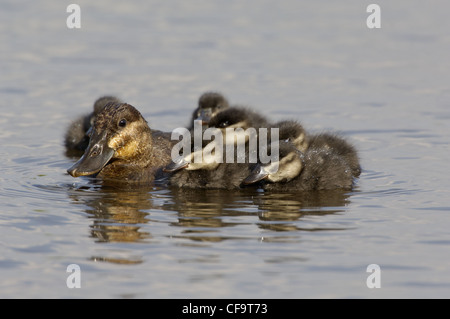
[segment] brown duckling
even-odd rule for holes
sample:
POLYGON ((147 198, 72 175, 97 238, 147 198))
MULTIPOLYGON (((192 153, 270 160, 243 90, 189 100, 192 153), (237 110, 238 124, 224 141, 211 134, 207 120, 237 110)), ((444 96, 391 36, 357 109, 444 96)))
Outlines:
POLYGON ((90 133, 90 142, 83 156, 72 167, 68 169, 68 173, 74 177, 94 175, 104 180, 129 183, 153 183, 155 179, 162 175, 162 167, 168 164, 171 159, 171 149, 174 142, 170 141, 167 135, 163 132, 151 130, 139 111, 131 105, 124 103, 110 102, 97 114, 96 119, 90 133))
POLYGON ((95 119, 96 115, 102 110, 107 103, 112 102, 120 102, 120 100, 113 96, 104 96, 97 99, 94 104, 93 108, 93 112, 85 115, 81 116, 70 124, 66 132, 65 137, 65 146, 68 151, 84 151, 87 147, 89 143, 89 137, 87 134, 88 130, 93 126, 95 119))
POLYGON ((289 191, 306 191, 340 189, 351 189, 354 182, 354 178, 351 167, 345 158, 334 152, 333 148, 329 148, 311 145, 305 153, 300 151, 291 143, 280 140, 279 147, 279 160, 268 164, 259 164, 248 177, 244 180, 244 184, 254 184, 263 181, 262 186, 266 190, 289 191))
POLYGON ((194 120, 201 120, 203 125, 208 125, 210 119, 220 112, 228 108, 229 104, 228 100, 221 94, 217 92, 206 92, 199 97, 198 103, 198 107, 194 110, 189 126, 188 126, 191 131, 194 127, 194 120))

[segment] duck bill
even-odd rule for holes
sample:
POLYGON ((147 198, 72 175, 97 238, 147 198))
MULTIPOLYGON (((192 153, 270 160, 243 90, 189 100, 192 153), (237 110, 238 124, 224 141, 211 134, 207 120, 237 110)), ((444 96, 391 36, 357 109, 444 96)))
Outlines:
POLYGON ((196 118, 196 121, 198 121, 200 120, 202 125, 208 125, 211 119, 212 115, 212 109, 210 108, 205 108, 200 111, 200 114, 198 118, 196 118))
POLYGON ((181 169, 187 168, 189 164, 190 163, 186 161, 181 157, 173 161, 165 167, 163 169, 164 172, 171 172, 169 173, 175 172, 181 169))
POLYGON ((95 174, 102 170, 105 165, 110 161, 114 154, 114 150, 107 145, 107 141, 106 134, 100 136, 96 136, 96 134, 92 134, 90 143, 83 156, 71 167, 67 171, 71 176, 75 177, 91 175, 95 174))
POLYGON ((260 181, 266 179, 269 175, 270 174, 267 170, 265 166, 260 165, 259 164, 245 180, 244 178, 243 184, 252 184, 260 181))

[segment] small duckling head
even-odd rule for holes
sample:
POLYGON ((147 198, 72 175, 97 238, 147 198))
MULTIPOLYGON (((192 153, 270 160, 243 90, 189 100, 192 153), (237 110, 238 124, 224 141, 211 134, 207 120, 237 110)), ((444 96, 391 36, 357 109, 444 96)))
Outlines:
MULTIPOLYGON (((252 184, 262 180, 266 180, 274 183, 281 182, 288 182, 298 176, 301 172, 303 168, 303 163, 301 154, 294 145, 288 142, 280 141, 278 151, 279 153, 278 160, 264 164, 258 164, 247 178, 242 182, 245 184, 252 184)), ((276 152, 277 150, 272 143, 271 152, 276 152)))
POLYGON ((151 145, 151 132, 145 120, 137 109, 130 105, 125 103, 109 102, 97 115, 94 125, 89 132, 90 140, 88 147, 83 155, 78 162, 68 169, 68 173, 74 177, 97 174, 111 161, 117 161, 133 163, 140 163, 145 159, 146 151, 151 145))
MULTIPOLYGON (((219 164, 224 162, 225 149, 227 145, 232 145, 236 146, 243 145, 253 138, 257 136, 256 129, 267 125, 267 119, 255 112, 245 108, 239 107, 230 107, 214 116, 209 123, 210 128, 205 131, 203 135, 210 134, 212 141, 202 144, 202 148, 198 149, 191 148, 191 152, 186 155, 181 155, 164 168, 165 172, 174 172, 180 169, 193 170, 213 170, 217 168, 219 164), (228 133, 227 129, 232 129, 228 133)), ((245 153, 237 153, 238 158, 245 161, 245 153)))
POLYGON ((108 96, 103 96, 97 99, 94 104, 93 109, 94 116, 100 113, 107 104, 113 102, 118 103, 122 103, 122 101, 116 97, 107 95, 108 96))
POLYGON ((223 151, 221 148, 223 145, 214 140, 209 143, 204 145, 202 148, 197 150, 191 147, 191 152, 188 152, 188 154, 183 154, 180 150, 180 155, 176 158, 172 159, 171 163, 170 163, 164 167, 163 171, 172 173, 177 171, 181 169, 192 170, 213 170, 217 168, 219 164, 223 162, 223 151))
POLYGON ((209 124, 210 127, 215 127, 220 129, 233 128, 243 128, 244 130, 250 128, 255 128, 255 129, 268 126, 268 122, 265 117, 249 109, 242 107, 231 107, 215 115, 211 120, 209 124))
POLYGON ((297 149, 303 152, 308 148, 309 142, 307 137, 306 132, 301 124, 295 121, 290 120, 283 121, 279 122, 274 126, 279 128, 279 140, 289 142, 293 144, 297 149))
POLYGON ((192 118, 192 122, 195 120, 201 120, 203 124, 208 124, 211 118, 220 112, 229 107, 229 103, 227 99, 221 94, 216 92, 206 92, 200 96, 198 103, 198 107, 194 110, 192 118))
POLYGON ((258 146, 253 143, 258 143, 258 137, 260 129, 270 127, 267 119, 258 113, 247 108, 241 107, 231 107, 219 113, 210 121, 210 129, 215 128, 219 130, 223 138, 223 144, 227 146, 243 146, 249 142, 252 152, 257 152, 257 148, 258 146))
POLYGON ((89 117, 87 118, 87 122, 84 123, 86 132, 88 129, 94 125, 95 120, 96 116, 100 113, 107 104, 113 102, 117 103, 121 103, 123 102, 116 97, 107 95, 109 96, 103 96, 97 99, 94 103, 93 107, 93 111, 89 117))

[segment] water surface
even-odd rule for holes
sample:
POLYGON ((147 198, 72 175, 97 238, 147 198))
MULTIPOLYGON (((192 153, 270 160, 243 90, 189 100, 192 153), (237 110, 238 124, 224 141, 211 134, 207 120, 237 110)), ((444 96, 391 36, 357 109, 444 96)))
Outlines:
POLYGON ((136 1, 112 5, 106 1, 78 1, 82 11, 81 29, 66 28, 66 4, 40 0, 26 5, 4 0, 0 6, 0 99, 0 230, 0 298, 417 298, 450 298, 449 163, 450 78, 449 73, 450 23, 446 16, 450 5, 445 1, 434 1, 432 6, 419 1, 377 1, 382 9, 382 28, 374 31, 366 27, 366 6, 359 1, 348 0, 333 4, 259 1, 257 6, 247 1, 136 1), (89 112, 96 97, 112 93, 138 108, 153 128, 169 131, 186 124, 200 94, 207 90, 220 90, 234 103, 249 105, 275 120, 297 118, 311 132, 337 130, 350 139, 360 151, 363 172, 352 192, 289 193, 202 191, 195 192, 153 187, 130 190, 104 187, 87 178, 72 179, 65 171, 77 159, 65 154, 63 138, 66 127, 78 115, 89 112), (81 288, 68 289, 66 282, 69 264, 79 264, 81 271, 81 288), (366 282, 369 264, 381 266, 381 288, 368 289, 366 282))

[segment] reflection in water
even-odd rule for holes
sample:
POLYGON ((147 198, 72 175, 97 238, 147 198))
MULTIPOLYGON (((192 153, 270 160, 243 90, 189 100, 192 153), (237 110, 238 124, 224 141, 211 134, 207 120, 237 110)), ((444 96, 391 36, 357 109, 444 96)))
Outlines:
POLYGON ((92 195, 92 191, 87 194, 81 189, 69 195, 74 202, 82 202, 89 207, 85 211, 93 221, 91 228, 91 237, 96 238, 98 242, 134 242, 150 238, 150 233, 141 230, 141 224, 147 223, 147 211, 153 208, 149 189, 133 190, 120 190, 108 187, 95 188, 96 195, 92 195))
MULTIPOLYGON (((298 220, 302 217, 308 215, 325 215, 344 211, 344 206, 349 203, 349 194, 345 191, 298 192, 288 193, 264 192, 260 190, 250 189, 238 191, 202 190, 185 190, 175 189, 171 191, 172 199, 163 208, 178 212, 179 219, 171 225, 185 228, 181 237, 197 241, 220 241, 226 239, 237 239, 237 237, 224 236, 220 228, 249 224, 255 224, 262 229, 274 231, 309 231, 332 230, 341 230, 345 228, 307 228, 299 226, 298 220), (260 222, 253 218, 253 220, 243 219, 244 216, 258 217, 260 222), (241 218, 232 218, 237 216, 241 218)), ((249 238, 244 236, 239 239, 249 238)))
MULTIPOLYGON (((69 195, 73 201, 86 205, 86 213, 91 220, 90 233, 97 243, 116 242, 140 242, 153 238, 145 225, 154 218, 150 214, 157 215, 167 211, 171 213, 168 225, 174 227, 174 231, 166 237, 187 239, 191 242, 217 242, 229 239, 240 240, 255 240, 254 233, 249 234, 248 229, 231 230, 232 227, 255 226, 265 231, 264 241, 287 241, 297 240, 301 231, 341 230, 345 228, 315 226, 302 222, 302 218, 313 215, 320 216, 344 211, 349 202, 349 193, 342 191, 335 191, 280 193, 264 191, 256 189, 247 189, 239 191, 172 189, 160 189, 152 187, 135 189, 120 189, 103 185, 94 185, 90 188, 71 189, 69 195), (174 211, 178 217, 177 221, 172 219, 174 211), (279 232, 290 232, 287 236, 279 232)), ((127 264, 133 264, 142 262, 141 258, 123 258, 99 256, 92 256, 90 260, 127 264)))
POLYGON ((254 206, 251 199, 257 191, 253 189, 247 190, 231 190, 227 191, 221 190, 213 190, 203 189, 199 190, 171 188, 172 200, 166 203, 163 208, 169 210, 178 212, 178 220, 170 225, 183 228, 181 238, 187 238, 194 241, 211 242, 215 242, 230 238, 237 239, 237 236, 224 236, 222 228, 235 226, 244 224, 242 218, 236 219, 228 218, 237 216, 241 217, 246 216, 255 216, 257 211, 254 206))
POLYGON ((297 230, 308 231, 331 230, 343 229, 341 228, 309 228, 299 227, 297 223, 291 223, 303 217, 309 215, 324 215, 331 214, 343 211, 343 207, 349 203, 349 195, 346 191, 340 190, 334 190, 330 191, 298 192, 285 192, 281 193, 271 192, 267 192, 263 195, 255 199, 255 204, 258 204, 259 218, 267 223, 259 223, 258 226, 263 229, 269 229, 275 231, 290 231, 297 230))
MULTIPOLYGON (((96 239, 96 242, 102 243, 109 242, 138 242, 151 238, 151 233, 142 230, 142 225, 147 223, 148 210, 153 208, 150 189, 143 188, 138 190, 122 190, 109 187, 101 187, 93 184, 92 188, 83 187, 75 190, 71 189, 68 196, 76 203, 82 203, 87 206, 86 211, 88 218, 92 219, 90 230, 91 237, 96 239)), ((93 256, 88 259, 95 261, 101 261, 122 264, 137 264, 142 263, 142 256, 113 257, 107 256, 93 256)))

